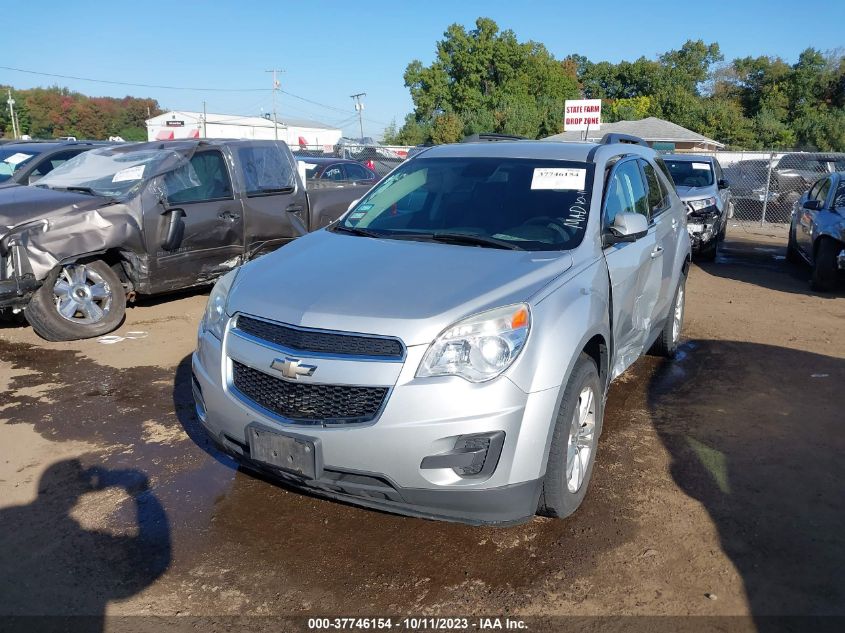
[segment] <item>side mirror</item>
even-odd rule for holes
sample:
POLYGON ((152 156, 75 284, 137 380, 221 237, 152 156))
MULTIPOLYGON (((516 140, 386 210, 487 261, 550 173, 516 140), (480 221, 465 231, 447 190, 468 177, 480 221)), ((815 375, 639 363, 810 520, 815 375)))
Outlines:
POLYGON ((351 210, 360 200, 360 198, 353 200, 349 205, 347 209, 347 212, 351 210))
POLYGON ((161 248, 166 251, 171 251, 176 249, 181 243, 184 233, 184 224, 180 219, 186 215, 184 210, 180 208, 166 208, 162 215, 164 226, 161 244, 161 248))
POLYGON ((819 210, 823 207, 821 201, 814 199, 808 200, 803 203, 803 208, 810 210, 819 210))
POLYGON ((626 242, 633 242, 647 234, 648 228, 648 220, 644 215, 636 213, 621 213, 616 215, 613 225, 609 228, 609 232, 605 234, 605 245, 609 245, 626 242))
POLYGON ((719 179, 717 183, 718 190, 719 189, 725 189, 729 187, 730 186, 729 182, 725 179, 719 179))

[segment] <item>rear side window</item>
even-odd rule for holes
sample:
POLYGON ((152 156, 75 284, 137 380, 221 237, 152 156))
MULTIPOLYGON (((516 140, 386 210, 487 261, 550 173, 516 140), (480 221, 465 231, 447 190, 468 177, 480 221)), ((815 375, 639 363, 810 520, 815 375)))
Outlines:
POLYGON ((831 182, 829 178, 827 178, 820 183, 821 185, 814 197, 817 200, 823 205, 828 195, 831 186, 831 182))
POLYGON ((837 188, 832 204, 832 208, 845 208, 845 181, 841 180, 837 188))
POLYGON ((344 165, 349 179, 352 180, 372 180, 374 175, 362 166, 350 163, 344 165))
POLYGON ((650 212, 652 217, 658 215, 664 211, 670 206, 670 202, 668 194, 659 180, 655 170, 649 162, 641 160, 648 188, 648 200, 650 212))
POLYGON ((621 213, 637 213, 649 217, 649 207, 646 189, 636 160, 629 160, 619 164, 612 174, 608 183, 605 199, 604 223, 606 227, 611 226, 616 216, 621 213))
POLYGON ((294 167, 286 153, 276 146, 272 145, 249 145, 238 148, 238 157, 242 168, 247 196, 269 195, 289 191, 293 189, 295 185, 294 167))

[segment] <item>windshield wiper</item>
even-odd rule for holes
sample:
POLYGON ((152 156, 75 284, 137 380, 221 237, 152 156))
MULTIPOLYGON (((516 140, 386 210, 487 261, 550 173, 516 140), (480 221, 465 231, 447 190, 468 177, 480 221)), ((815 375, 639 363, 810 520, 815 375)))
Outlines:
POLYGON ((364 228, 350 227, 339 224, 328 229, 333 232, 342 232, 354 235, 377 238, 384 237, 384 234, 364 228))
POLYGON ((83 186, 67 186, 67 187, 60 188, 66 191, 83 193, 88 195, 97 196, 99 195, 92 188, 83 186))
POLYGON ((473 234, 442 232, 437 232, 430 235, 432 240, 448 243, 473 245, 485 247, 513 250, 526 250, 514 243, 492 237, 473 234))

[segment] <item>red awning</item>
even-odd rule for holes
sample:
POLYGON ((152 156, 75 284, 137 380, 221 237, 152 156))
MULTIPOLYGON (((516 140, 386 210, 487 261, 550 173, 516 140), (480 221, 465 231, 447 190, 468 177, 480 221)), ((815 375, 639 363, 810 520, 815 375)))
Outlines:
POLYGON ((191 132, 190 138, 196 138, 196 139, 200 138, 200 133, 199 129, 196 129, 191 132))
POLYGON ((174 140, 174 131, 160 130, 156 136, 156 140, 174 140))

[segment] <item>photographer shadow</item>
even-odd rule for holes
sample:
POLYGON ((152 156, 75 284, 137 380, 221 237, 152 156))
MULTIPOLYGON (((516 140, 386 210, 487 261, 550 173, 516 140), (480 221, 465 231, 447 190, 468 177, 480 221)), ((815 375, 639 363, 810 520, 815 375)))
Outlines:
POLYGON ((149 586, 168 569, 171 558, 171 544, 169 524, 163 507, 149 488, 146 475, 136 470, 84 469, 78 459, 67 459, 50 466, 39 480, 37 499, 28 504, 0 509, 0 617, 5 631, 60 630, 95 632, 104 630, 105 608, 110 601, 128 598, 149 586), (83 495, 111 488, 121 488, 131 497, 136 514, 134 527, 119 534, 86 529, 70 514, 83 495))

